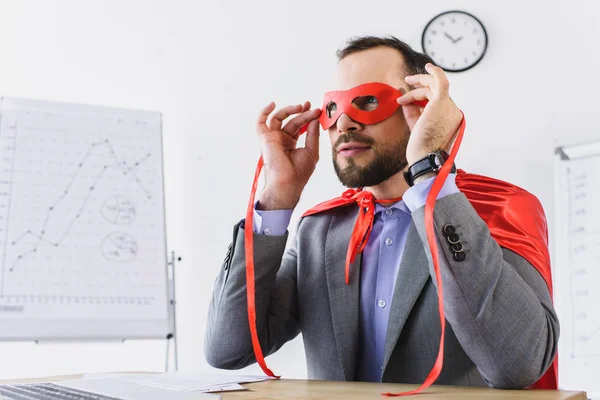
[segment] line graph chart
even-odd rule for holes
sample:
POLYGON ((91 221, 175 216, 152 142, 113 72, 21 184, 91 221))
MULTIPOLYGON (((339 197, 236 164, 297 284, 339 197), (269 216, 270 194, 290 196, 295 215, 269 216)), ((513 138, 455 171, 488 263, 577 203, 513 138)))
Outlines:
MULTIPOLYGON (((9 271, 12 272, 17 264, 29 255, 36 253, 41 244, 44 243, 57 247, 59 247, 74 225, 81 216, 94 190, 109 168, 114 168, 119 170, 125 175, 131 175, 142 192, 146 194, 149 200, 153 197, 142 184, 140 180, 135 174, 134 170, 139 166, 140 162, 147 160, 151 154, 146 155, 142 160, 137 162, 131 167, 126 166, 126 161, 122 161, 118 158, 110 141, 107 139, 102 142, 93 143, 77 167, 71 179, 56 201, 48 207, 47 213, 41 228, 38 233, 28 230, 12 242, 11 246, 18 246, 22 241, 30 236, 34 236, 35 240, 32 248, 23 253, 17 255, 16 259, 10 265, 9 271), (86 163, 93 151, 97 149, 100 151, 105 146, 109 152, 113 162, 103 165, 93 181, 79 207, 66 229, 59 238, 55 240, 51 240, 46 237, 46 230, 53 214, 57 212, 64 201, 68 200, 68 196, 72 193, 73 186, 78 182, 77 178, 81 175, 81 171, 86 167, 86 163)), ((0 289, 0 294, 3 293, 3 285, 0 289)), ((5 269, 6 265, 1 267, 5 269)))
POLYGON ((138 319, 164 330, 164 323, 168 318, 161 128, 161 117, 158 113, 8 98, 2 98, 0 121, 0 318, 19 319, 53 318, 74 320, 83 319, 89 328, 92 319, 138 319))

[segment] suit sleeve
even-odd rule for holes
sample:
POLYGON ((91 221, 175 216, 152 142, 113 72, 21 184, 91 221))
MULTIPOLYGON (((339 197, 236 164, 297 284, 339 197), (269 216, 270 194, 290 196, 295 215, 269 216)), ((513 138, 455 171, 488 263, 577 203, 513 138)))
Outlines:
MULTIPOLYGON (((245 367, 255 362, 248 321, 246 283, 244 236, 243 221, 234 227, 233 241, 229 247, 223 266, 214 284, 213 295, 210 305, 204 347, 205 356, 209 364, 216 368, 229 369, 237 369, 245 367)), ((297 295, 296 252, 294 244, 286 252, 287 233, 282 236, 271 236, 254 234, 254 245, 256 304, 256 316, 257 330, 264 356, 274 353, 285 343, 299 334, 297 295)))
MULTIPOLYGON (((440 256, 440 268, 443 281, 446 317, 465 351, 474 362, 489 386, 500 388, 523 388, 529 386, 539 379, 550 366, 556 354, 559 334, 559 324, 547 285, 541 275, 529 262, 519 255, 500 246, 492 237, 486 223, 481 219, 463 193, 455 193, 437 201, 434 213, 434 222, 440 256), (463 249, 462 254, 455 252, 451 247, 458 239, 463 249), (456 236, 445 234, 444 229, 448 226, 453 226, 456 236)), ((435 279, 424 223, 424 208, 413 211, 413 218, 429 259, 430 272, 434 283, 435 279)))

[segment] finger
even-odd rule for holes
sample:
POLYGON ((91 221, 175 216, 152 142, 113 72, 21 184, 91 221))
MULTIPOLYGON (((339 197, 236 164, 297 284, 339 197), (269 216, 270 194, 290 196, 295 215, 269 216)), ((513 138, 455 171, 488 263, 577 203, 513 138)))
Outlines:
POLYGON ((320 132, 319 127, 318 120, 315 119, 310 122, 308 126, 306 139, 305 144, 305 149, 310 153, 316 163, 319 158, 319 140, 320 132))
POLYGON ((435 84, 433 76, 428 74, 419 74, 415 75, 406 76, 405 81, 410 85, 416 86, 418 85, 421 87, 430 87, 435 84))
POLYGON ((433 80, 435 88, 443 93, 447 93, 449 88, 449 82, 446 75, 445 71, 441 68, 434 65, 428 62, 425 66, 426 71, 429 73, 433 80))
POLYGON ((306 112, 306 111, 310 110, 311 105, 310 101, 306 101, 303 106, 302 112, 306 112))
POLYGON ((320 109, 315 109, 308 111, 296 116, 286 123, 282 130, 286 133, 292 136, 296 135, 301 127, 306 124, 315 119, 319 118, 321 111, 320 109))
POLYGON ((405 120, 411 132, 412 132, 413 128, 416 124, 422 113, 421 108, 416 105, 411 104, 403 107, 402 108, 405 120))
POLYGON ((274 102, 272 101, 266 106, 262 109, 260 113, 256 123, 258 132, 264 132, 269 129, 268 128, 266 124, 267 121, 270 114, 272 113, 276 106, 274 102))
MULTIPOLYGON (((311 105, 310 101, 306 101, 303 106, 303 111, 301 112, 305 112, 309 110, 310 110, 311 105)), ((293 136, 296 140, 300 133, 299 133, 294 133, 293 136)), ((307 127, 308 124, 305 124, 304 127, 307 127)), ((304 129, 304 133, 306 130, 307 129, 304 129)), ((302 129, 303 129, 303 127, 299 128, 302 129)), ((285 128, 286 127, 282 128, 285 129, 285 128)))
POLYGON ((407 105, 416 101, 430 100, 432 96, 432 90, 427 87, 423 88, 420 88, 412 90, 403 95, 397 99, 398 104, 402 106, 407 105))
POLYGON ((283 121, 291 115, 299 113, 303 111, 303 105, 292 105, 283 108, 277 111, 272 115, 271 120, 268 125, 271 130, 277 130, 281 129, 283 121))

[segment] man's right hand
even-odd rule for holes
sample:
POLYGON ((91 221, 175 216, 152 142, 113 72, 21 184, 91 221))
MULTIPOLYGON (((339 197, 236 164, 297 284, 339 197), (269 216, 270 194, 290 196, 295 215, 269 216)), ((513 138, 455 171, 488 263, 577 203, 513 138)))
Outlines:
POLYGON ((262 151, 266 181, 265 187, 260 197, 257 208, 263 210, 291 209, 295 207, 299 200, 303 189, 314 171, 319 158, 319 128, 318 119, 322 110, 318 109, 310 110, 310 101, 302 105, 288 106, 278 110, 273 114, 276 105, 272 102, 262 110, 257 122, 257 132, 263 143, 262 151), (300 128, 309 123, 308 127, 305 148, 296 148, 300 128), (283 126, 284 120, 293 115, 295 116, 283 126), (273 113, 269 122, 267 122, 271 113, 273 113))

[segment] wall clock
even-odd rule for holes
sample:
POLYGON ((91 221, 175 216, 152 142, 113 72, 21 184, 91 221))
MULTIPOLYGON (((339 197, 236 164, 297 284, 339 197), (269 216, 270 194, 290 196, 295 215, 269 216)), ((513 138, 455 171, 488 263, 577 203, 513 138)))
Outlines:
POLYGON ((422 44, 423 52, 431 57, 437 65, 449 72, 459 72, 467 70, 479 63, 485 54, 488 43, 487 33, 481 21, 474 16, 464 11, 448 11, 437 15, 431 19, 424 29, 422 35, 422 44))

